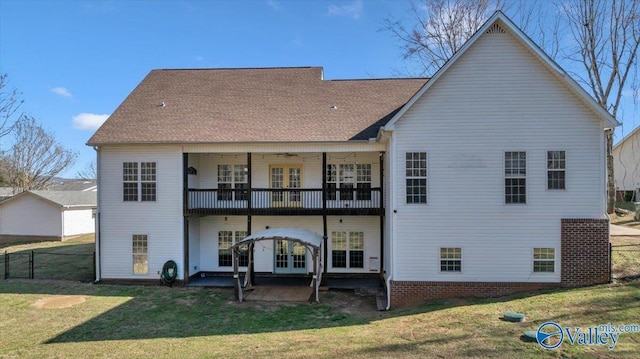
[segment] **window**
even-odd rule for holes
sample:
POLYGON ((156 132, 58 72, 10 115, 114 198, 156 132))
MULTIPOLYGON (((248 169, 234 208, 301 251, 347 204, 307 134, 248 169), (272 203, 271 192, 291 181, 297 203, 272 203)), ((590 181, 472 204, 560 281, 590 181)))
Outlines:
POLYGON ((553 273, 555 265, 555 248, 534 248, 533 255, 533 272, 548 272, 553 273))
POLYGON ((138 201, 138 162, 123 162, 123 201, 138 201))
POLYGON ((234 176, 235 200, 247 200, 248 194, 248 178, 245 165, 234 165, 234 176))
POLYGON ((440 254, 441 272, 461 272, 461 248, 440 248, 440 254))
POLYGON ((235 194, 235 200, 247 200, 247 190, 248 186, 247 181, 248 176, 245 170, 246 166, 244 165, 218 165, 218 200, 233 200, 235 194))
POLYGON ((406 203, 427 203, 427 163, 426 152, 406 152, 406 203))
POLYGON ((156 201, 156 162, 140 162, 141 184, 141 201, 156 201))
MULTIPOLYGON (((233 266, 233 258, 232 247, 233 245, 247 236, 247 231, 219 231, 218 236, 218 265, 221 267, 229 267, 233 266)), ((239 266, 248 266, 248 245, 241 245, 238 258, 239 262, 239 266)))
POLYGON ((522 203, 522 204, 526 203, 526 152, 505 152, 505 203, 509 204, 522 203))
POLYGON ((156 162, 123 162, 123 201, 156 201, 156 195, 157 191, 156 184, 156 162))
POLYGON ((328 164, 326 173, 327 179, 327 200, 337 200, 338 197, 336 193, 339 187, 339 200, 354 200, 354 189, 356 189, 356 194, 355 198, 358 200, 371 200, 371 172, 371 164, 328 164))
POLYGON ((132 235, 133 269, 134 274, 148 274, 148 246, 147 235, 132 235))
POLYGON ((357 192, 356 196, 357 200, 371 200, 371 164, 356 164, 356 178, 357 192))
POLYGON ((336 200, 337 178, 337 172, 335 164, 328 164, 326 172, 327 180, 327 200, 336 200))
POLYGON ((565 151, 547 151, 547 189, 552 190, 562 190, 566 189, 565 173, 566 169, 566 155, 565 151))
POLYGON ((339 167, 340 196, 340 200, 353 200, 353 192, 355 176, 354 164, 340 164, 339 167))
POLYGON ((332 232, 332 264, 333 268, 364 268, 364 232, 332 232))

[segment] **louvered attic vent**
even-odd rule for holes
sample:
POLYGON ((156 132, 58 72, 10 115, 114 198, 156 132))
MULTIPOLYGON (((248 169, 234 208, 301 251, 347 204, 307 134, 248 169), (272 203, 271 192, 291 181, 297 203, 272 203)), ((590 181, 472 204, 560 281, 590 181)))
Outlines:
POLYGON ((506 32, 504 30, 499 24, 495 23, 490 27, 487 29, 486 34, 500 33, 503 34, 506 32))

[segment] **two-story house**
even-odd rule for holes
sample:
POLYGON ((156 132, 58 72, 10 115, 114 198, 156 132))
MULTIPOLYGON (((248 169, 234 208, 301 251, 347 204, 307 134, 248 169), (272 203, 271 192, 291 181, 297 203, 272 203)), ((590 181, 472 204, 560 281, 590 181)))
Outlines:
POLYGON ((433 298, 457 296, 492 296, 549 287, 589 285, 609 281, 608 224, 605 208, 605 129, 618 125, 615 119, 599 106, 578 84, 499 11, 430 79, 324 80, 321 67, 288 68, 153 70, 133 91, 87 143, 97 150, 99 181, 99 234, 97 238, 97 280, 156 280, 165 261, 173 260, 179 265, 179 280, 234 271, 234 246, 250 235, 267 230, 297 228, 314 232, 321 238, 320 267, 314 266, 311 252, 302 242, 280 237, 240 247, 237 265, 242 272, 250 265, 256 273, 287 276, 304 275, 320 269, 325 276, 376 276, 384 282, 389 306, 433 298))

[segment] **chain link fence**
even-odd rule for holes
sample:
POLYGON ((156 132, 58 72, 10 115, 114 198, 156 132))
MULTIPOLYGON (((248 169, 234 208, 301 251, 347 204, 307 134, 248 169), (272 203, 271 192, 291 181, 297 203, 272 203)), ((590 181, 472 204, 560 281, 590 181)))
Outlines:
POLYGON ((611 261, 612 265, 611 270, 611 278, 617 280, 628 280, 640 278, 640 244, 615 244, 611 246, 611 261))
POLYGON ((2 255, 2 275, 0 278, 9 279, 45 279, 66 280, 91 281, 95 279, 95 252, 91 253, 70 253, 36 250, 9 253, 5 251, 2 255))

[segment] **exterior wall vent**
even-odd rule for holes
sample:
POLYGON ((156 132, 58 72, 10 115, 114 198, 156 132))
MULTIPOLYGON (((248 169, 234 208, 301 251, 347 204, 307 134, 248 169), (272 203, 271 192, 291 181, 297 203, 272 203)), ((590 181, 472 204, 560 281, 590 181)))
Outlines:
POLYGON ((495 23, 492 26, 487 29, 486 34, 491 34, 495 33, 504 34, 505 32, 504 30, 499 24, 495 23))

